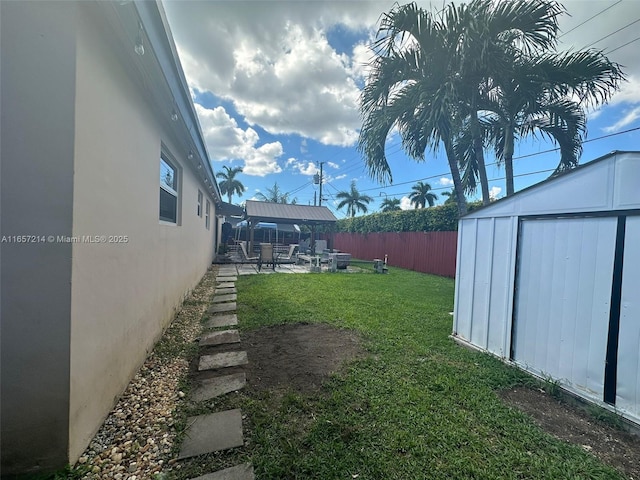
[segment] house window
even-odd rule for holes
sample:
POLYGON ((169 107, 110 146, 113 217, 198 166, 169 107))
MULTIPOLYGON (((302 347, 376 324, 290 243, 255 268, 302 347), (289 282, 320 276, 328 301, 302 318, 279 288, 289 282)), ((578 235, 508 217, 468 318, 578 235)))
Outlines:
POLYGON ((210 203, 208 199, 206 202, 205 219, 206 229, 209 230, 210 228, 210 203))
POLYGON ((159 216, 160 220, 172 223, 177 223, 178 199, 178 184, 177 171, 176 167, 163 157, 160 158, 160 203, 159 216))
POLYGON ((197 215, 200 217, 202 217, 202 211, 203 195, 202 191, 198 190, 198 196, 197 211, 197 215))

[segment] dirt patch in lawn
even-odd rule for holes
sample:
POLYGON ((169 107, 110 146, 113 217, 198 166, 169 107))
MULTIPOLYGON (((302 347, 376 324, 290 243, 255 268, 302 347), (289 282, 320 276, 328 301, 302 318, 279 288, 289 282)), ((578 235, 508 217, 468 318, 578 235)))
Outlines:
POLYGON ((520 387, 501 392, 501 396, 506 402, 532 417, 544 430, 558 438, 580 446, 607 464, 626 474, 631 479, 640 480, 640 437, 607 425, 595 419, 586 412, 580 409, 566 404, 540 391, 520 387))
POLYGON ((311 324, 301 323, 265 327, 242 334, 242 343, 248 355, 249 363, 245 368, 248 385, 252 388, 259 390, 284 387, 289 387, 301 393, 316 392, 329 375, 339 370, 343 364, 364 355, 360 337, 352 331, 337 328, 324 324, 311 324))

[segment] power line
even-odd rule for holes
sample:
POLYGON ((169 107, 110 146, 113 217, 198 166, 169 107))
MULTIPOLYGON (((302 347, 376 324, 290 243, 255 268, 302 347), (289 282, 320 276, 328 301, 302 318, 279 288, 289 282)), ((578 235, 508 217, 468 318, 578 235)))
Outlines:
MULTIPOLYGON (((385 188, 392 188, 397 185, 401 185, 451 175, 450 171, 426 177, 412 180, 393 185, 378 187, 374 187, 362 190, 363 191, 381 190, 385 188)), ((582 142, 583 144, 601 140, 615 136, 624 134, 639 130, 640 130, 640 127, 635 127, 626 130, 588 139, 582 142)), ((517 160, 559 151, 560 147, 518 156, 513 157, 513 160, 517 160)), ((492 162, 485 165, 487 166, 497 165, 498 162, 492 162)), ((533 173, 526 174, 514 175, 514 178, 520 176, 529 175, 533 173)), ((433 190, 440 189, 446 189, 452 187, 439 187, 433 190)), ((500 180, 498 179, 493 179, 489 181, 500 180)))
POLYGON ((583 47, 583 49, 586 49, 591 46, 598 43, 603 40, 610 37, 615 34, 623 30, 636 23, 640 22, 640 18, 639 18, 634 21, 622 27, 603 37, 583 47))
POLYGON ((569 30, 558 37, 559 38, 561 38, 566 35, 572 32, 583 25, 604 13, 605 12, 610 9, 622 2, 622 0, 618 0, 617 2, 604 9, 598 13, 569 30))
POLYGON ((638 37, 626 43, 607 52, 605 53, 608 55, 626 46, 639 40, 640 40, 640 37, 638 37))

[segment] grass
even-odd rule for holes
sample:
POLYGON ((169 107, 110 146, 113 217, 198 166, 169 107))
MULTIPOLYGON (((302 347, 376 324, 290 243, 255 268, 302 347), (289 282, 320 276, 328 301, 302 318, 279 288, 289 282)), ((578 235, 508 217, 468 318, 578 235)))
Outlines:
POLYGON ((252 393, 246 390, 196 406, 193 414, 205 409, 241 408, 245 416, 246 447, 223 454, 212 454, 184 463, 176 478, 188 478, 246 461, 253 462, 257 478, 268 479, 543 479, 616 479, 625 477, 577 447, 557 440, 540 430, 528 417, 502 403, 495 392, 515 385, 531 385, 531 377, 487 355, 459 347, 448 337, 452 328, 453 280, 392 268, 387 275, 341 274, 257 275, 238 278, 238 315, 241 331, 269 325, 300 322, 321 322, 361 332, 369 355, 350 364, 342 373, 331 378, 320 393, 307 396, 293 391, 252 393))

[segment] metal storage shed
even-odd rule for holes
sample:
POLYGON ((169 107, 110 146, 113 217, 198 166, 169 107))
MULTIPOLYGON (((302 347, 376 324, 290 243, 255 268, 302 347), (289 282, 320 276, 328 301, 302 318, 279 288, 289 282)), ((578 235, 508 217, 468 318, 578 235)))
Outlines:
POLYGON ((613 152, 605 156, 464 216, 459 222, 455 303, 453 336, 457 341, 491 353, 533 374, 558 381, 567 391, 616 411, 635 423, 640 423, 640 152, 613 152))

